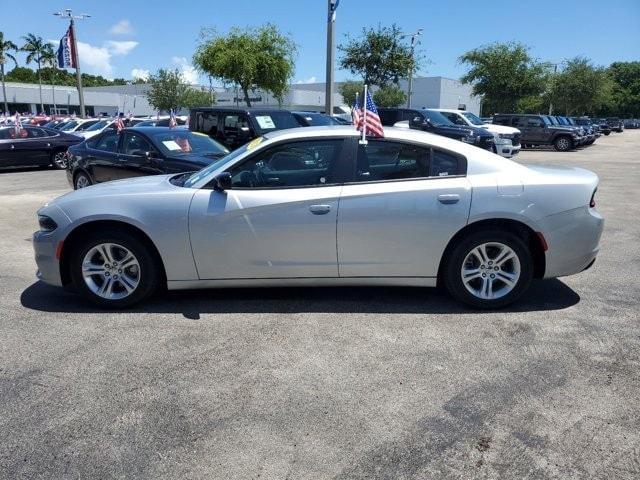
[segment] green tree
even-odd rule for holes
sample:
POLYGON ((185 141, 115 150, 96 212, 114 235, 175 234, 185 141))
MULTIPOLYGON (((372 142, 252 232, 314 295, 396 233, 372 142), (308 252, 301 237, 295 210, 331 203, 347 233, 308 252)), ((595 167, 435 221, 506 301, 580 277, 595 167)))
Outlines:
POLYGON ((9 40, 4 40, 4 33, 0 31, 0 78, 2 85, 4 109, 3 112, 9 112, 6 94, 5 77, 5 64, 9 60, 13 61, 17 68, 17 62, 15 56, 9 52, 14 52, 18 50, 18 48, 16 44, 9 40))
POLYGON ((364 89, 364 83, 360 81, 352 80, 347 80, 339 85, 338 88, 339 93, 341 94, 345 103, 350 106, 353 106, 357 92, 361 97, 364 89))
POLYGON ((550 84, 549 98, 555 108, 567 115, 580 115, 596 111, 606 104, 610 97, 612 84, 611 80, 603 68, 593 66, 588 58, 576 57, 566 61, 561 72, 554 75, 550 84))
POLYGON ((373 99, 378 107, 397 107, 403 104, 406 100, 406 94, 398 87, 394 85, 382 87, 373 93, 373 99))
POLYGON ((494 43, 464 53, 459 59, 461 63, 470 66, 469 71, 460 79, 464 83, 469 83, 473 85, 473 95, 483 95, 483 113, 506 112, 513 112, 517 109, 519 101, 525 97, 541 95, 544 91, 548 72, 547 67, 531 58, 528 52, 528 47, 520 43, 494 43))
POLYGON ((176 111, 182 108, 189 108, 206 105, 211 105, 211 97, 208 92, 204 92, 194 88, 184 81, 179 70, 170 70, 160 69, 155 75, 151 75, 148 80, 150 87, 146 94, 148 101, 155 109, 159 110, 168 111, 172 110, 176 111))
POLYGON ((37 83, 37 75, 31 68, 17 66, 6 74, 6 80, 9 81, 19 83, 37 83))
POLYGON ((191 108, 205 106, 212 106, 215 102, 215 92, 192 87, 186 91, 185 96, 184 106, 187 108, 191 108))
POLYGON ((47 52, 47 47, 51 48, 49 44, 44 41, 41 37, 30 33, 23 37, 25 44, 20 50, 27 52, 26 63, 29 64, 34 61, 37 65, 37 72, 39 87, 40 101, 41 111, 44 111, 44 107, 42 97, 42 87, 41 70, 42 58, 47 52))
POLYGON ((640 117, 640 61, 632 62, 615 62, 610 65, 607 70, 608 74, 612 81, 611 89, 612 89, 610 104, 602 107, 609 113, 628 116, 635 118, 640 117))
POLYGON ((361 37, 355 39, 348 36, 346 43, 338 46, 338 50, 342 53, 339 65, 343 69, 349 70, 352 74, 359 75, 366 84, 384 87, 390 84, 398 84, 399 80, 415 73, 419 67, 422 60, 419 54, 412 54, 411 47, 401 43, 402 31, 394 24, 389 27, 363 28, 361 37))
POLYGON ((214 31, 203 31, 202 40, 193 57, 194 63, 199 70, 208 75, 224 82, 237 84, 242 90, 247 106, 251 106, 249 90, 253 88, 259 88, 270 92, 281 101, 287 90, 289 82, 294 72, 294 59, 297 47, 289 37, 281 33, 274 25, 268 24, 261 27, 245 29, 233 28, 227 35, 220 35, 214 31))

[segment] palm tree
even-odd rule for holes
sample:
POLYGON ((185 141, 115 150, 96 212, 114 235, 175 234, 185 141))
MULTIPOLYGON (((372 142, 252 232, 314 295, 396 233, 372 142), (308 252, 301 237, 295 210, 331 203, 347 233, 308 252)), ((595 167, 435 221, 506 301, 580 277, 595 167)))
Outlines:
POLYGON ((4 67, 7 60, 12 60, 17 67, 17 62, 15 56, 8 52, 13 51, 17 51, 18 49, 17 45, 12 42, 8 40, 5 41, 3 32, 0 32, 0 77, 2 85, 3 96, 4 106, 4 112, 8 112, 8 106, 6 94, 5 79, 5 72, 4 67))
POLYGON ((52 69, 51 78, 52 95, 53 111, 56 112, 55 93, 55 77, 57 64, 57 56, 52 47, 51 44, 46 44, 41 56, 41 61, 44 67, 49 67, 52 69))
POLYGON ((51 46, 39 36, 30 33, 23 37, 26 43, 21 49, 22 50, 29 53, 26 58, 26 63, 29 64, 33 61, 35 61, 37 65, 37 69, 39 85, 40 101, 41 111, 44 111, 44 107, 42 97, 41 65, 43 54, 46 54, 47 46, 51 46))

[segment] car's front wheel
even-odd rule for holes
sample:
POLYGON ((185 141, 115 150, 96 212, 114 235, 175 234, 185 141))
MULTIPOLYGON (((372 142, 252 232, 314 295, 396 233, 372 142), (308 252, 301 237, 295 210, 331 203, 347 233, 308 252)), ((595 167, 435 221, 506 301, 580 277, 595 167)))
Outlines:
POLYGON ((563 136, 559 136, 554 142, 554 146, 557 151, 567 151, 573 148, 573 142, 570 137, 563 136))
POLYGON ((448 290, 453 297, 476 308, 487 309, 503 307, 518 299, 530 285, 533 275, 533 263, 531 254, 525 242, 518 236, 507 232, 497 230, 477 232, 463 239, 454 246, 446 260, 443 276, 444 282, 448 290))
POLYGON ((74 286, 85 298, 102 307, 119 308, 130 306, 147 298, 156 290, 160 273, 157 265, 147 246, 136 236, 125 232, 113 231, 103 231, 88 235, 75 246, 70 265, 74 286))

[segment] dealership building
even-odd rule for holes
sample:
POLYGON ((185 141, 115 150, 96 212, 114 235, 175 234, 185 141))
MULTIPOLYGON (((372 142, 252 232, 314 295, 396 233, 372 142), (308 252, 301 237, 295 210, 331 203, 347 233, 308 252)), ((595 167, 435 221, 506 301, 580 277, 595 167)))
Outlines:
MULTIPOLYGON (((480 98, 472 95, 471 86, 449 78, 435 76, 433 77, 416 77, 413 81, 412 106, 416 108, 459 108, 480 114, 480 98)), ((156 113, 146 99, 147 84, 129 84, 119 86, 87 87, 83 89, 87 115, 105 115, 112 116, 119 112, 130 112, 134 115, 152 115, 156 113)), ((303 110, 323 111, 325 103, 325 83, 297 83, 291 85, 280 104, 270 93, 259 90, 250 90, 250 97, 253 107, 278 107, 303 110)), ((54 86, 42 84, 42 97, 46 114, 57 113, 62 114, 79 113, 79 102, 77 88, 70 86, 54 86)), ((29 84, 6 82, 6 89, 10 112, 38 113, 40 109, 40 97, 38 84, 29 84)), ((232 87, 225 88, 215 87, 216 105, 225 106, 240 106, 244 104, 244 97, 239 89, 232 87)), ((334 105, 347 107, 339 93, 334 93, 334 105)), ((407 84, 405 80, 399 84, 403 90, 407 91, 407 84)), ((194 86, 208 91, 208 87, 194 86)))

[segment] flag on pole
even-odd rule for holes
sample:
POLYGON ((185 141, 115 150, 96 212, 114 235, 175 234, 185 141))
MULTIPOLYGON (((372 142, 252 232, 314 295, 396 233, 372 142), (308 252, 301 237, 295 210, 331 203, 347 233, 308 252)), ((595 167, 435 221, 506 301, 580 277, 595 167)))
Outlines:
POLYGON ((122 117, 119 114, 114 122, 117 132, 121 132, 125 127, 122 117))
POLYGON ((381 138, 384 137, 384 133, 380 118, 378 114, 377 108, 365 84, 365 101, 361 119, 357 127, 358 130, 363 132, 363 141, 366 136, 377 137, 381 138))
POLYGON ((354 104, 352 108, 352 116, 353 124, 358 130, 359 128, 360 120, 361 108, 359 102, 359 94, 357 91, 356 94, 354 104))
POLYGON ((15 113, 14 122, 15 136, 19 138, 20 134, 22 128, 22 124, 18 112, 15 113))
POLYGON ((175 128, 177 125, 177 123, 174 110, 172 108, 170 111, 169 128, 175 128))
POLYGON ((76 61, 77 56, 74 47, 73 37, 74 33, 70 25, 68 29, 63 38, 61 38, 57 52, 57 60, 59 68, 77 68, 76 61))

